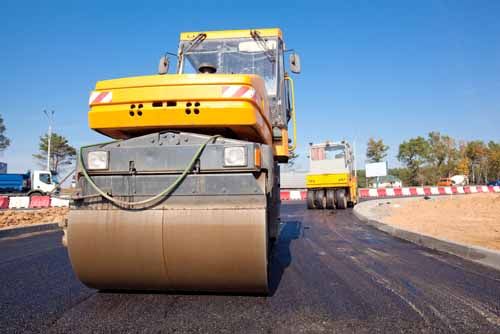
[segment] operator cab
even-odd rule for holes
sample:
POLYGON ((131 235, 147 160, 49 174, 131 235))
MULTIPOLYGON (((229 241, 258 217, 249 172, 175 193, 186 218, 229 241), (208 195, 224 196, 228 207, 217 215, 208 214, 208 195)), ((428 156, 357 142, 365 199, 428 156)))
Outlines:
POLYGON ((276 30, 276 36, 272 36, 262 37, 258 32, 248 33, 248 37, 236 38, 235 37, 229 38, 212 38, 212 36, 207 38, 207 34, 201 33, 191 40, 181 40, 179 48, 180 62, 178 70, 178 74, 189 74, 206 73, 207 69, 214 70, 219 74, 254 74, 259 76, 264 79, 267 92, 269 97, 273 97, 277 95, 278 89, 278 74, 283 62, 283 42, 281 41, 280 34, 276 30))
POLYGON ((311 144, 310 149, 310 173, 344 173, 351 172, 350 168, 351 168, 352 151, 349 144, 346 142, 327 142, 319 144, 311 144))
MULTIPOLYGON (((179 48, 177 74, 215 73, 220 74, 247 74, 260 76, 264 81, 270 108, 273 137, 277 141, 288 142, 287 124, 292 115, 292 108, 290 79, 285 71, 285 64, 284 57, 286 50, 281 31, 280 29, 261 29, 257 30, 244 30, 182 33, 179 48), (208 69, 205 64, 213 64, 208 69)), ((300 57, 293 52, 290 56, 290 70, 294 73, 300 73, 300 57)))
MULTIPOLYGON (((296 131, 293 125, 293 145, 288 138, 288 123, 290 119, 295 123, 293 105, 293 81, 285 72, 284 57, 285 49, 281 29, 260 29, 254 30, 210 31, 181 33, 178 54, 166 53, 160 60, 157 75, 121 78, 101 81, 97 83, 89 98, 89 126, 100 133, 115 139, 126 139, 165 130, 183 131, 210 135, 217 134, 230 138, 265 144, 273 147, 275 160, 286 163, 296 143, 296 131), (178 57, 176 73, 169 74, 169 55, 178 57)), ((289 69, 296 74, 300 71, 300 62, 297 55, 291 54, 289 69)))

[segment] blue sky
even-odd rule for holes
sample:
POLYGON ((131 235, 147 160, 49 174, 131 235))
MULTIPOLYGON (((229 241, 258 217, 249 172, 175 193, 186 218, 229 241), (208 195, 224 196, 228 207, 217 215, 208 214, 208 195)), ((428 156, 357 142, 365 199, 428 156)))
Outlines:
POLYGON ((47 125, 42 109, 55 110, 54 130, 67 137, 74 146, 102 141, 103 137, 91 131, 87 123, 87 100, 95 82, 102 79, 155 73, 158 59, 164 51, 176 51, 180 31, 282 27, 287 47, 298 50, 302 61, 302 73, 295 78, 298 121, 300 167, 306 167, 305 156, 308 142, 356 138, 358 150, 358 166, 363 164, 367 140, 371 136, 384 139, 391 148, 389 163, 394 166, 397 147, 402 140, 437 130, 459 139, 500 140, 500 1, 268 1, 264 2, 208 1, 22 1, 2 0, 0 4, 0 41, 3 46, 0 65, 0 93, 1 109, 12 144, 0 159, 9 163, 9 172, 20 172, 36 166, 31 156, 37 149, 38 137, 46 131, 47 125))

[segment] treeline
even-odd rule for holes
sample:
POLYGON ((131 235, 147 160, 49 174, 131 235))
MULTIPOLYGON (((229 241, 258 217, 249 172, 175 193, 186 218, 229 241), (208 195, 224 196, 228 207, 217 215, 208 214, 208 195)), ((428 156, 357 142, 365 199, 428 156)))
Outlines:
MULTIPOLYGON (((398 148, 397 158, 404 167, 389 170, 389 174, 401 179, 404 185, 435 185, 441 177, 449 177, 455 175, 467 175, 471 183, 481 184, 493 180, 500 179, 500 142, 490 141, 486 143, 480 140, 468 141, 459 141, 447 135, 442 135, 438 132, 430 132, 427 137, 420 136, 403 141, 398 148)), ((382 139, 377 140, 370 138, 367 144, 367 150, 366 154, 367 162, 380 162, 386 158, 389 147, 383 143, 382 139)), ((359 185, 364 186, 367 182, 363 180, 364 172, 359 173, 359 185)))

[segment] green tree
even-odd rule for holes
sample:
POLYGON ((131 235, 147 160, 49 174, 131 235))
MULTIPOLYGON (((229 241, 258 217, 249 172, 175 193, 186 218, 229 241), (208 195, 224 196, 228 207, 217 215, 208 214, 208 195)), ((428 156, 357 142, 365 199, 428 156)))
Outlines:
POLYGON ((4 151, 10 144, 10 139, 5 136, 6 126, 4 125, 4 121, 1 115, 0 116, 0 152, 4 151))
POLYGON ((357 182, 358 188, 361 188, 368 187, 365 170, 359 169, 356 171, 357 175, 357 182))
POLYGON ((389 146, 385 145, 382 139, 376 140, 374 138, 370 138, 367 144, 367 148, 366 155, 368 161, 371 162, 380 162, 384 160, 387 155, 387 152, 389 148, 389 146))
POLYGON ((499 143, 493 142, 495 141, 491 141, 488 143, 488 147, 487 162, 488 168, 487 173, 489 180, 495 180, 500 179, 500 141, 499 143))
MULTIPOLYGON (((52 133, 51 140, 51 163, 50 167, 51 171, 55 174, 59 174, 65 165, 70 165, 74 162, 76 155, 76 149, 69 145, 68 141, 66 138, 55 133, 52 133)), ((33 154, 33 157, 38 161, 41 166, 45 166, 47 157, 48 147, 48 135, 40 136, 39 149, 39 154, 33 154)))
POLYGON ((429 142, 424 139, 423 137, 419 136, 419 137, 408 140, 399 145, 399 149, 397 157, 399 161, 405 164, 409 171, 409 181, 408 179, 410 185, 417 185, 425 183, 425 177, 422 169, 423 165, 427 162, 429 158, 430 148, 429 142))
POLYGON ((470 162, 468 158, 466 157, 461 157, 458 161, 456 166, 454 170, 456 174, 460 175, 464 175, 469 176, 470 171, 469 166, 470 166, 470 162))
POLYGON ((465 147, 465 155, 470 162, 469 170, 471 171, 472 175, 472 182, 479 183, 487 177, 488 149, 482 140, 475 140, 467 143, 465 147))
POLYGON ((428 134, 429 152, 428 160, 429 164, 427 172, 428 177, 426 178, 428 183, 436 183, 440 177, 451 176, 456 168, 458 161, 458 153, 454 139, 446 135, 442 135, 438 132, 431 132, 428 134))

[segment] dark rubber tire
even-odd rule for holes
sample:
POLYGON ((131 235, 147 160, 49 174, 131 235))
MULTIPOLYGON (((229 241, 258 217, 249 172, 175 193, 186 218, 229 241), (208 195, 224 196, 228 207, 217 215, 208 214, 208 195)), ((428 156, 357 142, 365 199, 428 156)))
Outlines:
POLYGON ((315 202, 314 202, 317 209, 325 209, 326 207, 326 200, 325 191, 322 189, 315 191, 315 202))
POLYGON ((335 209, 335 191, 332 189, 327 189, 326 192, 326 209, 332 210, 335 209))
POLYGON ((345 195, 345 191, 344 189, 340 189, 335 192, 336 201, 336 205, 337 209, 346 209, 347 207, 347 199, 345 195))
POLYGON ((314 198, 315 200, 315 191, 311 190, 308 190, 307 193, 307 208, 310 209, 315 209, 314 198))

